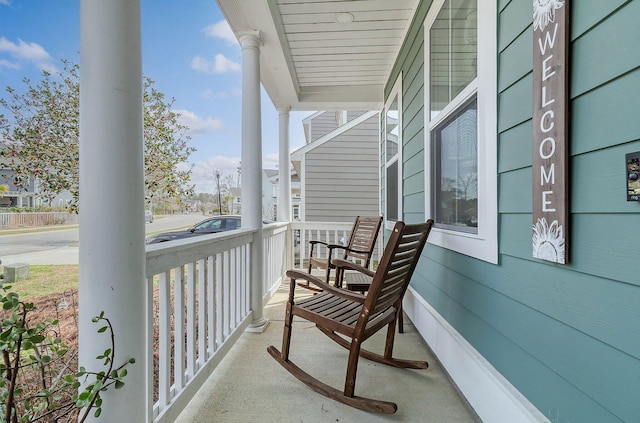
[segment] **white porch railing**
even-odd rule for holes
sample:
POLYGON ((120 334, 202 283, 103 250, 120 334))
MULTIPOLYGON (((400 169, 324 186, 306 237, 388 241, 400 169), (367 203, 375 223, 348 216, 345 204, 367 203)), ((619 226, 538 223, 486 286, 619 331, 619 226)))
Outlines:
POLYGON ((278 288, 284 277, 287 269, 291 268, 292 259, 291 234, 289 223, 277 223, 268 225, 263 228, 264 267, 263 288, 263 300, 265 305, 278 288))
MULTIPOLYGON (((176 418, 251 322, 250 296, 251 247, 258 230, 238 230, 219 234, 209 235, 179 241, 148 246, 146 256, 147 297, 146 312, 147 320, 148 410, 149 422, 159 423, 170 422, 176 418)), ((268 302, 283 280, 287 269, 301 266, 309 253, 308 242, 311 238, 340 244, 341 239, 348 240, 351 223, 297 223, 277 223, 265 226, 262 231, 264 261, 263 284, 263 302, 268 302)))
MULTIPOLYGON (((147 277, 147 314, 148 399, 150 420, 157 423, 173 421, 219 363, 251 321, 250 298, 251 245, 258 231, 239 230, 165 244, 150 245, 147 249, 146 273, 147 277)), ((266 304, 284 278, 289 224, 271 224, 261 230, 264 255, 263 297, 266 304)))
MULTIPOLYGON (((316 240, 338 245, 347 245, 353 224, 349 222, 292 222, 291 227, 295 241, 294 252, 295 256, 293 265, 288 267, 293 267, 301 269, 306 268, 307 262, 310 252, 310 245, 309 241, 316 240)), ((379 234, 372 259, 372 263, 378 263, 382 249, 382 236, 379 234)), ((314 252, 315 257, 326 258, 328 251, 326 248, 317 248, 314 252)))

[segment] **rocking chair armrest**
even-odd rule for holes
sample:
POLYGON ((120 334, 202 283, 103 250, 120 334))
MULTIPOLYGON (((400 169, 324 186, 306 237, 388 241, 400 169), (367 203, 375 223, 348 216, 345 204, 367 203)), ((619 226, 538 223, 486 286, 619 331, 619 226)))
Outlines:
POLYGON ((294 269, 286 271, 286 275, 291 279, 291 290, 295 290, 295 285, 294 281, 300 279, 305 280, 315 285, 323 290, 339 297, 360 303, 364 303, 365 297, 364 295, 351 291, 333 286, 318 278, 306 272, 294 269))
POLYGON ((326 247, 331 250, 334 249, 345 249, 348 248, 342 245, 334 244, 330 244, 323 241, 315 240, 311 240, 308 242, 312 245, 319 244, 326 246, 326 247))
POLYGON ((345 260, 339 259, 335 259, 331 262, 337 269, 354 270, 364 274, 368 276, 373 277, 375 272, 369 269, 352 262, 345 260))
POLYGON ((310 239, 309 244, 313 245, 318 244, 327 245, 329 244, 323 241, 317 240, 311 240, 310 239))
MULTIPOLYGON (((315 285, 319 288, 324 290, 329 284, 315 276, 307 272, 300 270, 295 269, 291 269, 286 272, 286 276, 290 278, 292 281, 300 279, 305 280, 315 285)), ((294 289, 295 284, 293 282, 291 285, 291 289, 294 289)))

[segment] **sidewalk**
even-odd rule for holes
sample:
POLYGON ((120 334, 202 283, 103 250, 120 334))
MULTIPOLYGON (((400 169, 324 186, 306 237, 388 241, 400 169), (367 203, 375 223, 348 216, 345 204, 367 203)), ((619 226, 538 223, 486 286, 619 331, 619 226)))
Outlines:
POLYGON ((24 263, 32 265, 77 265, 79 261, 79 247, 75 246, 66 246, 58 248, 42 251, 11 255, 7 255, 0 257, 3 266, 4 265, 19 263, 24 263))

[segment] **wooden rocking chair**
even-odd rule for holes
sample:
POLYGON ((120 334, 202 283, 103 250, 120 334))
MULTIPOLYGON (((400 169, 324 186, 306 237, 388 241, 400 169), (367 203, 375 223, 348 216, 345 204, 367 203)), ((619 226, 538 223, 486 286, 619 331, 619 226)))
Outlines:
MULTIPOLYGON (((350 234, 349 241, 347 245, 330 244, 326 242, 315 240, 310 240, 310 253, 308 262, 308 271, 310 274, 313 268, 326 269, 325 283, 329 283, 331 270, 335 268, 331 261, 336 257, 333 251, 339 249, 344 251, 341 258, 344 260, 352 260, 357 259, 362 261, 362 266, 368 267, 374 250, 377 238, 382 221, 382 217, 367 217, 357 216, 350 234), (327 250, 327 258, 318 257, 317 245, 324 245, 327 250)), ((336 278, 335 285, 340 287, 342 282, 341 277, 343 273, 337 273, 336 278)), ((307 282, 300 285, 308 289, 319 291, 319 289, 312 286, 307 282)))
POLYGON ((286 274, 291 278, 289 298, 287 303, 281 352, 271 345, 266 349, 285 369, 316 392, 353 407, 368 411, 392 414, 397 411, 396 403, 354 396, 358 360, 359 356, 384 364, 401 368, 424 369, 428 367, 428 362, 401 360, 392 357, 396 322, 401 302, 433 224, 431 219, 424 224, 406 225, 402 222, 396 223, 366 296, 355 292, 333 286, 307 273, 291 269, 286 274), (320 381, 302 370, 289 360, 289 353, 294 315, 314 323, 328 337, 349 350, 344 391, 336 389, 320 381), (387 325, 384 354, 380 355, 361 348, 362 343, 387 325), (305 279, 324 291, 296 303, 294 295, 297 279, 305 279))

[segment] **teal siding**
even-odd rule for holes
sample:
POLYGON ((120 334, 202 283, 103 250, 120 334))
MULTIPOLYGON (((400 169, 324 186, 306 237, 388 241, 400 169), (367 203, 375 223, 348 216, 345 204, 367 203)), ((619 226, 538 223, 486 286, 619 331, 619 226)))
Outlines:
MULTIPOLYGON (((520 0, 498 0, 498 155, 499 265, 494 265, 428 244, 411 286, 552 422, 615 422, 638 423, 640 418, 640 280, 637 269, 640 232, 640 204, 625 201, 624 154, 640 150, 640 6, 640 1, 584 0, 572 3, 571 26, 571 48, 570 209, 571 213, 570 264, 558 265, 532 259, 531 234, 532 210, 532 47, 531 2, 520 0)), ((403 218, 409 222, 424 220, 425 165, 424 160, 424 44, 423 23, 431 2, 422 2, 384 92, 388 95, 398 74, 403 73, 403 218)))

